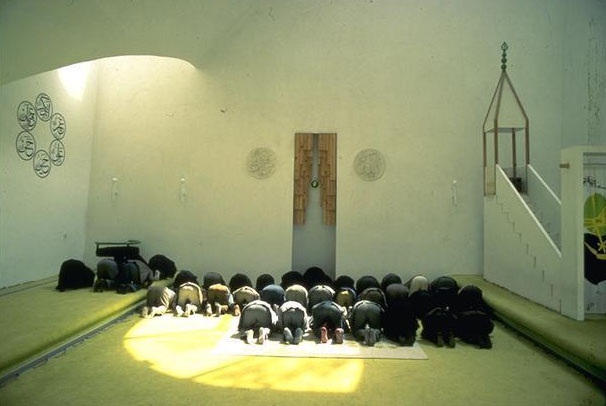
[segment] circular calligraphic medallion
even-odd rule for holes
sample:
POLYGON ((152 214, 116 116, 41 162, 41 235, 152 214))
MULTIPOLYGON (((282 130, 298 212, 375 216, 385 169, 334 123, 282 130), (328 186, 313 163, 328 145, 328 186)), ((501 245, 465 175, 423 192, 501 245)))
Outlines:
POLYGON ((362 179, 366 181, 374 181, 381 178, 383 176, 385 169, 385 161, 383 155, 380 151, 373 149, 366 149, 359 152, 354 159, 354 169, 357 175, 362 179))
POLYGON ((36 125, 37 121, 37 117, 36 112, 33 105, 28 101, 22 101, 19 105, 17 109, 17 119, 20 125, 25 131, 29 131, 33 130, 36 125))
POLYGON ((42 121, 47 121, 51 118, 52 110, 52 103, 50 98, 46 93, 41 93, 36 97, 35 104, 35 109, 38 116, 42 121))
POLYGON ((49 152, 50 158, 52 163, 56 166, 61 166, 65 159, 65 148, 62 142, 58 140, 53 140, 50 145, 49 152))
POLYGON ((32 159, 35 153, 36 149, 36 142, 34 136, 30 133, 26 131, 22 131, 17 137, 16 142, 16 149, 19 157, 24 160, 28 160, 32 159))
POLYGON ((250 152, 247 158, 247 170, 250 175, 258 179, 264 179, 270 177, 274 173, 276 164, 276 154, 271 149, 265 148, 256 148, 250 152))
POLYGON ((33 162, 34 171, 39 178, 44 178, 48 176, 50 172, 51 168, 51 160, 47 152, 43 150, 36 151, 33 162))
POLYGON ((60 113, 56 113, 52 115, 50 123, 50 129, 52 134, 55 139, 60 140, 65 136, 66 130, 66 123, 64 117, 60 113))

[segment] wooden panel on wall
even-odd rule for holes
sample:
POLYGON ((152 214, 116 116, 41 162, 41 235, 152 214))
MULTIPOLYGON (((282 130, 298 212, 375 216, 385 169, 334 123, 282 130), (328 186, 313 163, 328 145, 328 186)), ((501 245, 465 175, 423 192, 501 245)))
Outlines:
POLYGON ((323 211, 323 223, 327 225, 336 225, 336 134, 319 134, 318 143, 318 152, 319 166, 318 171, 321 188, 320 200, 323 211))
POLYGON ((313 144, 313 133, 295 133, 295 151, 294 174, 294 191, 293 214, 293 221, 295 225, 301 225, 305 224, 306 209, 309 199, 309 185, 311 180, 312 172, 313 144))

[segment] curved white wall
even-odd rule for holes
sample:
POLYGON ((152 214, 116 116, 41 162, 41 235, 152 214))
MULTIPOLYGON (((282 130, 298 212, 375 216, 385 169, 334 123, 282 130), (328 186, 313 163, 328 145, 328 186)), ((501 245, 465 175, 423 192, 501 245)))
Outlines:
POLYGON ((282 273, 291 265, 293 134, 297 131, 338 132, 338 150, 337 273, 352 274, 398 272, 404 277, 420 271, 432 276, 452 272, 482 273, 481 124, 499 74, 500 44, 505 39, 511 44, 509 73, 531 119, 532 163, 551 186, 559 185, 558 154, 576 130, 587 133, 589 126, 569 127, 583 111, 588 63, 576 65, 572 58, 584 58, 595 65, 602 63, 589 57, 589 34, 603 28, 606 12, 603 1, 564 2, 542 1, 467 1, 452 3, 414 0, 332 2, 234 1, 124 1, 54 2, 25 0, 1 2, 0 8, 0 80, 8 87, 16 79, 77 61, 112 55, 141 54, 168 55, 191 62, 198 71, 185 71, 160 63, 125 64, 109 62, 102 69, 95 120, 86 249, 86 261, 94 261, 92 241, 103 238, 139 237, 145 241, 145 254, 166 250, 182 267, 229 272, 241 271, 282 273), (264 182, 249 177, 242 167, 247 153, 258 145, 274 149, 279 161, 275 175, 264 182), (364 182, 355 176, 352 165, 356 153, 368 147, 384 152, 388 170, 378 182, 364 182), (107 201, 111 176, 120 178, 120 195, 116 202, 107 201), (180 177, 186 177, 189 198, 183 205, 177 198, 180 177), (457 179, 458 205, 452 205, 451 184, 457 179))

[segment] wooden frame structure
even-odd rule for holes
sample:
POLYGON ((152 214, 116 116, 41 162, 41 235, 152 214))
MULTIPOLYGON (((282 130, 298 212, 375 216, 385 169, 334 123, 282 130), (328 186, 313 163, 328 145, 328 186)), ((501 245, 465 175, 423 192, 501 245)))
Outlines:
MULTIPOLYGON (((530 164, 529 125, 529 120, 518 95, 506 71, 507 65, 506 53, 508 46, 505 41, 501 47, 502 51, 501 68, 501 74, 494 93, 491 100, 486 116, 483 123, 483 185, 484 195, 491 195, 495 193, 494 184, 489 185, 487 181, 488 160, 487 155, 487 134, 494 134, 494 164, 499 164, 498 138, 499 134, 511 134, 512 144, 513 177, 517 178, 517 160, 516 137, 517 132, 524 131, 525 161, 525 165, 530 164), (524 118, 524 122, 523 126, 515 127, 499 127, 499 117, 503 93, 505 84, 507 84, 515 99, 517 105, 524 118), (492 119, 492 126, 488 127, 490 116, 493 109, 493 104, 495 107, 492 119)), ((494 180, 494 171, 492 178, 494 180)))

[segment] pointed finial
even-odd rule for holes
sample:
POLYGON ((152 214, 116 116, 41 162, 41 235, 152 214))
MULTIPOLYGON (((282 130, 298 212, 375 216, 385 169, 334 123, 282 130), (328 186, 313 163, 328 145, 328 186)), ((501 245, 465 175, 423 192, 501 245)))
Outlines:
POLYGON ((507 43, 505 42, 503 42, 501 46, 502 53, 502 57, 501 62, 502 63, 501 68, 502 70, 506 70, 507 66, 507 55, 506 55, 508 48, 509 48, 507 43))

